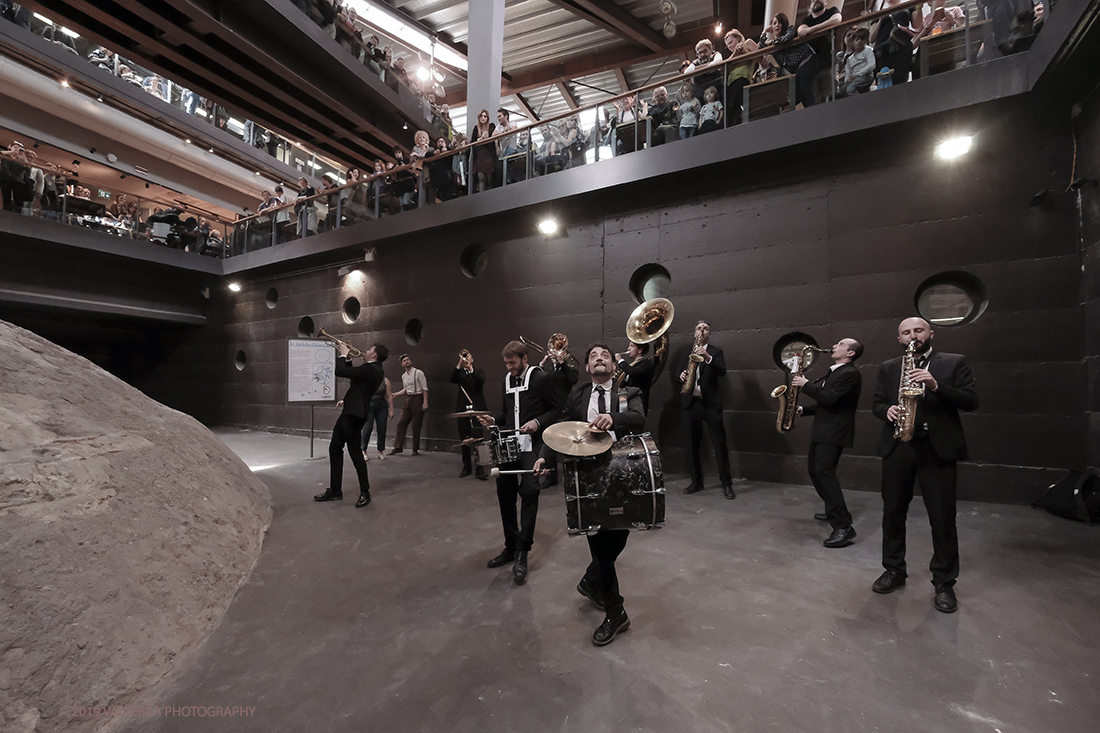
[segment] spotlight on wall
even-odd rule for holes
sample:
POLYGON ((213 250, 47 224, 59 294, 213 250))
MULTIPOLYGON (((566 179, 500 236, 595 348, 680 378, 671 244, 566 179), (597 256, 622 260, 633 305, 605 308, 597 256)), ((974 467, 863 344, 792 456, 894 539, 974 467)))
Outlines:
POLYGON ((93 155, 97 152, 96 151, 95 148, 90 148, 89 153, 93 155))
POLYGON ((715 26, 714 31, 716 35, 720 35, 722 32, 723 28, 723 24, 721 22, 717 22, 715 26))
POLYGON ((556 219, 550 218, 546 218, 539 221, 537 225, 539 232, 545 236, 550 236, 556 233, 559 229, 559 225, 556 219))
POLYGON ((67 88, 70 86, 68 81, 64 79, 63 78, 60 83, 62 87, 67 88))
POLYGON ((353 273, 357 273, 358 271, 357 267, 352 265, 345 265, 338 270, 338 276, 343 277, 347 276, 353 273))
POLYGON ((104 100, 104 98, 102 94, 101 94, 97 96, 97 101, 101 102, 101 104, 104 100))
POLYGON ((208 150, 208 152, 212 154, 213 153, 215 152, 213 147, 210 147, 208 150))
POLYGON ((230 282, 228 285, 229 290, 233 292, 240 292, 242 288, 240 284, 236 282, 230 282))
POLYGON ((936 148, 936 156, 942 159, 952 159, 966 154, 972 146, 973 136, 961 136, 942 141, 936 148))
POLYGON ((201 292, 203 298, 205 299, 209 299, 210 297, 210 288, 206 286, 201 292))
POLYGON ((377 248, 371 248, 364 251, 364 262, 372 262, 376 260, 377 254, 377 248))
POLYGON ((191 144, 191 140, 189 139, 185 139, 185 144, 191 144))

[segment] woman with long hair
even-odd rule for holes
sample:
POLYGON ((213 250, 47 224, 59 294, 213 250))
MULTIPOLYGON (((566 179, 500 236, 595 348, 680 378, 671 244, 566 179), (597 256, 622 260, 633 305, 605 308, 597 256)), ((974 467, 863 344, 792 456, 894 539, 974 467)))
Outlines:
MULTIPOLYGON (((483 144, 473 147, 471 155, 471 171, 477 175, 477 191, 480 192, 492 186, 492 181, 497 167, 498 157, 495 144, 483 144)), ((482 109, 477 115, 477 123, 472 130, 471 141, 473 143, 490 138, 495 134, 496 126, 490 120, 490 115, 487 109, 482 109)))

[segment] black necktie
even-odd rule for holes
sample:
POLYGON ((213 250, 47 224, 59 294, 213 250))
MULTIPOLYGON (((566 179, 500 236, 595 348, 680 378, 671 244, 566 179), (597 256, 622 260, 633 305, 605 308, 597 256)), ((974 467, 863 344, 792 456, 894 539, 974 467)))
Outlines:
POLYGON ((514 388, 518 388, 519 384, 519 377, 517 376, 513 376, 509 379, 511 379, 511 387, 514 388))
POLYGON ((598 393, 598 401, 597 406, 598 414, 606 414, 607 410, 605 398, 605 389, 601 386, 597 387, 598 393))

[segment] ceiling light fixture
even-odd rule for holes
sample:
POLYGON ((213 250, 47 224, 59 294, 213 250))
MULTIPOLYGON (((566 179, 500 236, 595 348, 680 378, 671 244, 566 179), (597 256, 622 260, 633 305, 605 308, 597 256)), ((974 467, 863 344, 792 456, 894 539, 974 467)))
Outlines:
POLYGON ((677 33, 677 28, 675 22, 670 18, 666 18, 662 29, 662 33, 665 38, 670 39, 674 37, 677 33))
POLYGON ((966 154, 971 149, 973 138, 972 134, 948 139, 941 142, 936 149, 936 155, 942 159, 952 159, 966 154))
POLYGON ((538 222, 537 227, 541 234, 548 236, 558 232, 558 221, 549 217, 538 222))
POLYGON ((240 292, 242 288, 240 284, 236 282, 230 282, 228 286, 229 290, 233 292, 240 292))

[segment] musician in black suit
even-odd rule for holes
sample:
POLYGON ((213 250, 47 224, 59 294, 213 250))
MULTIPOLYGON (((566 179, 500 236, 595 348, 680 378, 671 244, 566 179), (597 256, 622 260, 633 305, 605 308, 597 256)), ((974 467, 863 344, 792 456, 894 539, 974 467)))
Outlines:
MULTIPOLYGON (((478 419, 485 428, 497 424, 502 430, 519 429, 520 461, 499 466, 503 470, 532 469, 542 445, 542 431, 554 421, 561 407, 545 373, 537 367, 528 365, 527 347, 518 340, 507 343, 502 354, 508 372, 503 386, 502 411, 498 417, 482 416, 478 419)), ((532 546, 538 507, 539 490, 531 473, 517 474, 502 474, 497 477, 497 492, 505 540, 505 548, 500 554, 488 561, 488 567, 496 568, 512 562, 515 584, 524 584, 528 573, 528 554, 532 546), (517 497, 520 502, 519 522, 516 515, 517 497)))
POLYGON ((861 375, 854 363, 863 352, 863 345, 854 339, 844 338, 832 346, 830 355, 834 362, 829 371, 821 380, 810 382, 802 375, 792 377, 792 386, 799 388, 801 393, 817 401, 815 406, 799 406, 798 414, 814 417, 808 454, 808 468, 811 481, 825 505, 825 515, 815 514, 815 518, 824 519, 830 523, 833 531, 823 544, 830 549, 851 545, 856 535, 836 473, 837 466, 843 449, 852 447, 854 441, 855 419, 862 383, 861 375))
POLYGON ((898 402, 902 357, 885 362, 879 368, 873 402, 873 414, 884 422, 876 453, 882 457, 883 535, 883 573, 871 587, 876 593, 889 593, 906 584, 906 518, 915 483, 919 480, 932 531, 933 555, 930 565, 935 593, 934 604, 937 610, 948 613, 957 610, 957 599, 953 589, 959 572, 959 555, 956 522, 956 493, 957 461, 967 459, 967 447, 958 410, 973 411, 979 404, 974 378, 964 355, 932 351, 933 330, 923 318, 908 318, 899 325, 899 342, 905 347, 912 341, 917 341, 915 368, 909 371, 911 381, 924 386, 923 396, 917 398, 914 435, 910 442, 894 439, 894 422, 899 418, 898 402))
MULTIPOLYGON (((575 386, 571 391, 564 409, 559 416, 561 420, 588 422, 594 428, 611 431, 613 439, 641 431, 645 421, 640 389, 628 386, 621 391, 614 386, 614 361, 609 347, 603 343, 591 346, 585 356, 585 368, 592 380, 575 386), (620 394, 625 395, 625 404, 620 405, 620 394)), ((630 622, 624 609, 614 562, 625 547, 630 530, 602 530, 587 536, 592 560, 577 587, 578 592, 592 601, 595 606, 605 612, 605 619, 593 634, 593 643, 599 647, 611 643, 618 634, 629 628, 630 622)), ((534 465, 536 474, 543 474, 556 460, 556 453, 544 445, 542 455, 534 465)))
MULTIPOLYGON (((727 499, 736 498, 732 482, 723 418, 723 407, 720 380, 727 372, 723 350, 709 343, 711 328, 709 323, 700 320, 695 327, 695 340, 697 344, 692 351, 703 359, 698 364, 693 392, 682 396, 682 407, 689 412, 692 459, 691 483, 683 491, 688 495, 704 489, 700 452, 703 424, 707 426, 711 442, 714 447, 720 479, 727 499)), ((688 373, 685 369, 680 376, 680 382, 686 382, 688 373)))
POLYGON ((622 385, 630 387, 635 387, 640 389, 643 409, 647 416, 649 411, 649 399, 655 368, 653 360, 647 357, 650 345, 631 342, 628 348, 625 358, 617 352, 614 356, 615 360, 620 370, 626 375, 622 385))
POLYGON ((351 383, 342 401, 343 410, 333 430, 329 448, 330 470, 330 486, 323 492, 313 498, 320 502, 342 499, 343 452, 346 445, 357 474, 361 493, 355 505, 358 509, 367 506, 371 500, 366 462, 360 447, 361 434, 366 421, 370 400, 384 379, 382 364, 388 356, 388 350, 384 345, 375 344, 363 354, 367 363, 354 367, 349 354, 348 344, 339 344, 340 358, 336 361, 335 376, 351 379, 351 383))
MULTIPOLYGON (((458 362, 450 377, 450 381, 460 386, 456 399, 456 412, 463 412, 469 409, 485 411, 487 408, 484 393, 485 374, 483 369, 475 369, 473 355, 468 351, 463 351, 458 362)), ((474 428, 471 418, 458 418, 458 429, 460 440, 465 440, 473 436, 476 429, 478 438, 482 432, 480 427, 474 428)), ((463 468, 459 475, 460 478, 473 474, 473 447, 468 444, 462 444, 463 468)), ((483 467, 478 465, 476 471, 477 478, 483 480, 489 479, 483 467)))

